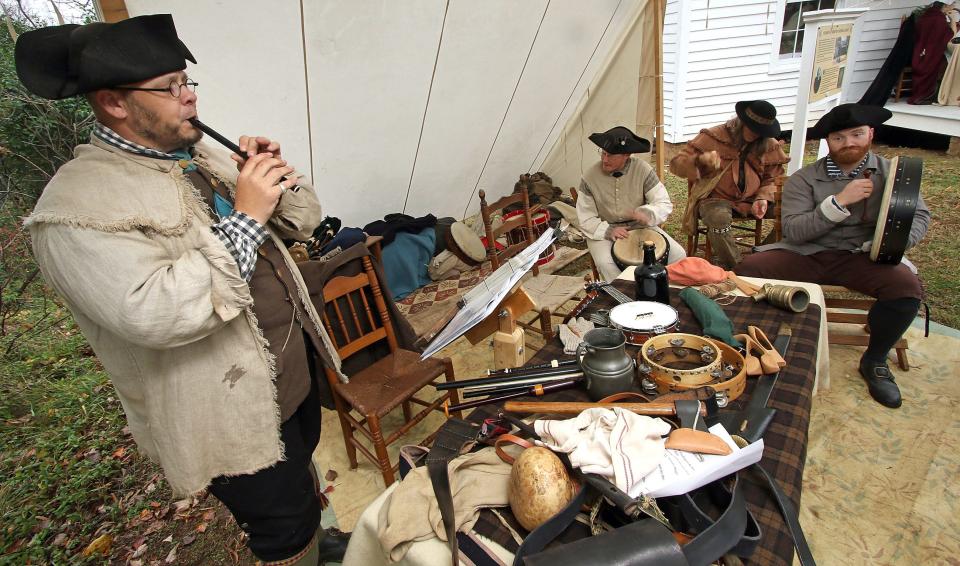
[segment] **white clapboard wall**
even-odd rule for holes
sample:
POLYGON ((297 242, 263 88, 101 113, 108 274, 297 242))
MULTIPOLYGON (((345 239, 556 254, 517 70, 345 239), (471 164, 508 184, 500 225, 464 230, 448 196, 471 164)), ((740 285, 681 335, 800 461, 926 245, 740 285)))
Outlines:
MULTIPOLYGON (((665 141, 678 143, 692 139, 701 129, 721 123, 734 115, 734 104, 739 100, 766 99, 777 107, 779 121, 784 129, 792 129, 798 84, 799 59, 783 60, 778 54, 785 0, 668 0, 664 25, 664 87, 665 141)), ((856 100, 866 90, 896 39, 902 15, 925 3, 905 0, 847 0, 836 7, 868 7, 852 77, 844 96, 845 100, 856 100)), ((824 104, 812 104, 809 109, 809 122, 814 123, 826 109, 824 104)))
POLYGON ((258 132, 280 139, 285 156, 314 181, 326 213, 340 217, 346 226, 359 226, 393 212, 463 217, 478 213, 477 190, 484 189, 493 199, 510 192, 519 174, 539 170, 582 103, 610 53, 639 17, 648 0, 483 0, 329 0, 325 1, 183 0, 126 0, 129 15, 172 12, 180 35, 200 63, 187 70, 198 82, 200 118, 229 137, 258 132))
POLYGON ((869 7, 870 11, 864 15, 864 23, 860 38, 858 58, 850 76, 850 81, 846 88, 845 96, 847 101, 856 101, 864 94, 876 76, 897 39, 902 18, 908 15, 918 7, 925 6, 930 2, 911 0, 898 0, 876 1, 863 0, 847 3, 852 7, 869 7))

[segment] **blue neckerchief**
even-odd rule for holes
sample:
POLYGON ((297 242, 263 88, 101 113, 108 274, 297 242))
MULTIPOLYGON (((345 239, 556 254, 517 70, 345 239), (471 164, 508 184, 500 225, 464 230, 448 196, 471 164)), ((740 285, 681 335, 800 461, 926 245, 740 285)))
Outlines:
POLYGON ((193 157, 190 153, 187 148, 180 148, 169 153, 177 158, 181 162, 186 162, 189 164, 184 169, 185 173, 191 172, 196 170, 197 168, 196 164, 193 161, 193 157))
POLYGON ((213 194, 214 199, 215 211, 221 218, 227 218, 233 211, 233 203, 215 192, 213 194))
MULTIPOLYGON (((231 215, 234 209, 233 204, 229 199, 223 197, 215 191, 213 192, 214 210, 220 218, 225 218, 231 215)), ((169 153, 174 156, 181 162, 186 162, 189 164, 182 170, 187 173, 197 170, 197 166, 194 162, 191 154, 187 148, 180 148, 169 153)))

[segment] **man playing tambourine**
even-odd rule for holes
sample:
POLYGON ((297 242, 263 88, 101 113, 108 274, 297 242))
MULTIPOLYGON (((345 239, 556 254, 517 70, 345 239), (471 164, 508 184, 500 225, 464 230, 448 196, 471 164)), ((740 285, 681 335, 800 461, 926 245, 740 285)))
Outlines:
MULTIPOLYGON (((878 299, 867 315, 871 339, 858 365, 872 398, 885 406, 895 408, 902 404, 901 394, 887 365, 887 355, 916 317, 922 297, 921 285, 912 265, 905 259, 895 266, 872 262, 868 254, 881 210, 883 189, 890 174, 890 161, 870 151, 875 128, 891 117, 892 113, 884 108, 857 104, 841 104, 823 116, 809 132, 810 138, 827 140, 829 155, 799 170, 788 179, 782 194, 783 241, 758 248, 758 252, 747 257, 733 270, 740 275, 841 285, 878 299)), ((916 245, 926 234, 931 214, 920 197, 918 201, 906 249, 916 245)))

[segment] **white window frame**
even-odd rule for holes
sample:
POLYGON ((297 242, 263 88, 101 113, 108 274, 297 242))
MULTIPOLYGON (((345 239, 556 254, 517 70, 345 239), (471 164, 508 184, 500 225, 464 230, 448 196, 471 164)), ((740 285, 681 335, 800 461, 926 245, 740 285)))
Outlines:
MULTIPOLYGON (((774 16, 776 20, 771 24, 773 31, 768 74, 775 74, 799 72, 800 67, 801 57, 796 57, 782 58, 779 53, 781 38, 783 31, 783 22, 787 0, 776 0, 776 10, 774 16)), ((836 0, 835 8, 843 8, 845 3, 844 0, 836 0)))

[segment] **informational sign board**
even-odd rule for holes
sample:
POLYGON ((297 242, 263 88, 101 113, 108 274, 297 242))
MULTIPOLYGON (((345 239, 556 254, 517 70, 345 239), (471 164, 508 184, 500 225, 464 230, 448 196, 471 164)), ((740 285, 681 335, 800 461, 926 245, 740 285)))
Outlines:
POLYGON ((826 25, 818 27, 814 61, 814 73, 808 102, 815 102, 840 92, 847 64, 848 52, 853 31, 853 24, 841 24, 839 25, 826 25))
MULTIPOLYGON (((802 17, 805 29, 793 126, 791 138, 794 142, 806 139, 809 105, 815 105, 822 113, 845 101, 843 87, 846 69, 856 67, 863 17, 869 8, 838 8, 803 13, 802 17)), ((804 143, 792 143, 790 150, 791 159, 787 167, 787 175, 792 174, 804 165, 804 143)), ((826 144, 822 139, 817 158, 827 154, 826 144)))

